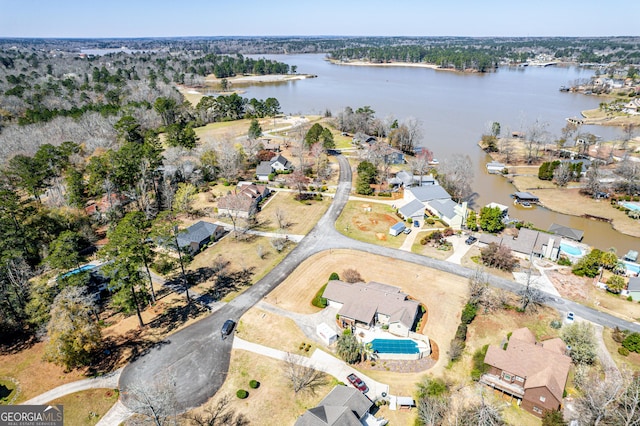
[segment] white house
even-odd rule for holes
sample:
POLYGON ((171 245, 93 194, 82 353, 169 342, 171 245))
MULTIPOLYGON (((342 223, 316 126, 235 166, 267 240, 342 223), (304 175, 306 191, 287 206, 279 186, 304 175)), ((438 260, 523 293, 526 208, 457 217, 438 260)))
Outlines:
POLYGON ((467 214, 467 202, 457 203, 450 199, 446 200, 433 200, 426 203, 427 209, 433 214, 443 220, 449 226, 454 229, 461 229, 465 223, 467 214))
POLYGON ((271 159, 271 167, 276 171, 290 171, 294 168, 293 167, 292 163, 282 155, 277 155, 271 159))

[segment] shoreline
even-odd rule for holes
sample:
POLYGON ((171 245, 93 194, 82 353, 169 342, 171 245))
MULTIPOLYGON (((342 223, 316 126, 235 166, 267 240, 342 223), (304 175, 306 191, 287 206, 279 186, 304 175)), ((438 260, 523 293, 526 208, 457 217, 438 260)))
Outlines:
MULTIPOLYGON (((230 77, 226 79, 230 84, 234 84, 275 83, 297 80, 301 80, 309 78, 317 78, 317 75, 307 74, 269 74, 267 75, 245 75, 230 77)), ((205 83, 219 84, 222 79, 211 75, 205 78, 205 83)))
POLYGON ((460 73, 477 73, 477 71, 460 71, 453 68, 444 68, 439 66, 435 64, 425 63, 394 62, 382 63, 373 63, 365 61, 341 61, 327 58, 325 60, 335 65, 358 66, 385 67, 404 67, 423 68, 432 69, 438 71, 444 71, 460 73))
POLYGON ((609 116, 597 109, 592 109, 579 112, 583 118, 583 125, 617 126, 617 127, 629 124, 640 126, 640 115, 621 115, 609 116))

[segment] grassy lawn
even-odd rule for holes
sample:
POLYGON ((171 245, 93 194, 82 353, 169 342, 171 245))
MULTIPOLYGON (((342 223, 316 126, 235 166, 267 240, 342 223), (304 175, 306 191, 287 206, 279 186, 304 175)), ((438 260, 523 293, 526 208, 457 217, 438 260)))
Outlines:
POLYGON ((240 338, 269 347, 299 355, 310 356, 316 348, 314 342, 308 339, 305 335, 298 327, 293 320, 276 314, 259 309, 254 307, 245 313, 241 318, 237 329, 237 333, 240 338), (309 350, 300 349, 302 342, 310 346, 309 350))
POLYGON ((223 395, 231 395, 230 409, 245 415, 249 420, 251 424, 262 425, 291 425, 307 409, 316 406, 336 384, 332 377, 327 376, 326 384, 316 389, 315 393, 301 391, 297 394, 294 393, 283 373, 284 362, 242 350, 232 350, 229 372, 225 382, 216 395, 208 402, 193 412, 200 412, 223 395), (239 399, 235 396, 237 389, 243 389, 249 391, 249 396, 244 400, 239 399), (261 383, 257 389, 250 389, 249 380, 256 380, 261 383))
POLYGON ((353 200, 348 202, 339 218, 336 222, 336 229, 341 233, 351 238, 361 241, 393 248, 399 248, 407 237, 404 233, 394 237, 389 234, 389 228, 398 222, 403 221, 395 213, 391 206, 374 202, 358 201, 353 200))
POLYGON ((119 393, 117 390, 105 389, 92 389, 84 391, 78 392, 63 397, 50 402, 51 405, 63 405, 64 415, 64 423, 70 425, 95 425, 102 417, 115 403, 119 397, 119 393))
POLYGON ((444 227, 443 226, 436 228, 431 228, 427 230, 421 230, 417 235, 411 250, 414 253, 433 258, 444 260, 451 256, 454 252, 452 248, 448 250, 441 250, 428 244, 424 245, 420 244, 420 240, 434 231, 438 229, 442 230, 444 227))
POLYGON ((279 263, 294 246, 293 243, 289 243, 281 253, 272 247, 268 238, 251 235, 242 236, 236 239, 229 233, 215 244, 195 256, 188 268, 188 274, 195 276, 198 283, 194 288, 201 293, 217 291, 219 296, 223 296, 223 301, 230 301, 247 288, 258 281, 279 263), (211 267, 215 263, 220 262, 226 265, 223 274, 215 274, 211 267), (262 251, 262 258, 258 255, 262 251))
POLYGON ((626 357, 618 353, 618 349, 622 346, 612 339, 613 330, 608 328, 604 328, 603 333, 603 339, 608 351, 611 355, 618 368, 624 369, 635 372, 640 371, 640 354, 632 352, 626 357))
POLYGON ((305 235, 311 230, 326 211, 331 203, 332 199, 328 197, 324 197, 322 201, 311 200, 303 202, 295 200, 295 193, 289 192, 277 192, 272 194, 268 201, 259 214, 260 225, 257 229, 261 231, 274 232, 278 230, 278 223, 275 217, 277 211, 284 211, 285 218, 289 225, 285 230, 286 233, 305 235))

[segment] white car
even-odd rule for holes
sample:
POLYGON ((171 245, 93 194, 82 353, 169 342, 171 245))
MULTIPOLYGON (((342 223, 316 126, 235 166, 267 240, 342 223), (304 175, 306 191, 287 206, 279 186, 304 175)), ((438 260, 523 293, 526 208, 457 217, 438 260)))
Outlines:
POLYGON ((574 320, 574 313, 572 312, 568 312, 566 316, 565 321, 568 323, 572 323, 574 320))

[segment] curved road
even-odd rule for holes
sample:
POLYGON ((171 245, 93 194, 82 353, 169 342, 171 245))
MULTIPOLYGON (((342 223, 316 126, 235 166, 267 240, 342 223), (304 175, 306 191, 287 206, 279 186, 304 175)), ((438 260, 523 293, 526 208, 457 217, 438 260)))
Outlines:
MULTIPOLYGON (((347 248, 393 258, 452 273, 460 276, 469 277, 475 272, 469 268, 407 252, 374 245, 350 239, 335 230, 334 225, 348 199, 351 187, 351 168, 346 158, 338 154, 340 169, 339 184, 333 202, 328 210, 312 230, 283 261, 258 282, 236 298, 208 317, 178 332, 140 356, 124 368, 119 383, 126 406, 128 393, 141 386, 148 388, 154 386, 160 388, 173 387, 177 408, 182 411, 201 405, 217 392, 225 380, 228 371, 233 334, 223 341, 220 335, 221 325, 229 318, 236 321, 249 309, 278 285, 303 261, 314 254, 331 249, 347 248)), ((549 295, 548 305, 563 311, 573 311, 577 316, 608 327, 619 327, 640 332, 640 324, 628 322, 568 300, 549 295)), ((493 286, 514 292, 523 287, 519 283, 489 275, 489 282, 493 286)))

